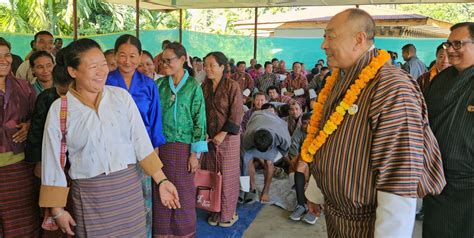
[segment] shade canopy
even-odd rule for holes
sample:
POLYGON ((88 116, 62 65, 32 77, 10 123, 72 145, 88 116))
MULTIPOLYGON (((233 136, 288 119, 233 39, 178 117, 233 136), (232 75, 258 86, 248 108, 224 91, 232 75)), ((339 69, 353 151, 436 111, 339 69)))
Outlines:
MULTIPOLYGON (((466 3, 473 2, 470 0, 354 0, 350 1, 344 0, 140 0, 140 7, 152 10, 156 10, 191 9, 202 9, 225 8, 243 8, 266 7, 284 7, 307 6, 327 6, 350 5, 368 5, 391 4, 409 4, 432 3, 466 3)), ((136 4, 136 0, 106 0, 107 2, 126 5, 135 6, 136 4)))

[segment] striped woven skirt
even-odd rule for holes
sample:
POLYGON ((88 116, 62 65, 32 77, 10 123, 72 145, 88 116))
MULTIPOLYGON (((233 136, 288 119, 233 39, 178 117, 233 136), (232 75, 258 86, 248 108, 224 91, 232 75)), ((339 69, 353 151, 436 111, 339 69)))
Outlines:
POLYGON ((153 220, 152 213, 152 202, 153 204, 152 197, 152 178, 146 174, 140 166, 137 166, 137 170, 139 175, 141 179, 142 188, 144 199, 145 207, 146 219, 146 223, 147 237, 150 238, 152 237, 152 218, 153 220))
POLYGON ((240 186, 239 177, 240 179, 240 135, 227 135, 222 143, 217 148, 213 143, 209 143, 209 152, 206 153, 201 164, 201 168, 206 170, 215 171, 216 169, 216 160, 218 160, 218 164, 223 177, 222 185, 221 204, 221 211, 219 214, 219 221, 226 222, 231 220, 236 210, 240 186))
POLYGON ((77 224, 75 231, 76 237, 146 237, 146 222, 143 195, 140 179, 135 164, 126 169, 114 172, 108 175, 103 174, 93 178, 72 180, 72 198, 75 215, 75 220, 77 224))
POLYGON ((39 181, 33 174, 34 165, 21 161, 1 168, 0 166, 0 237, 6 238, 13 237, 39 237, 40 225, 38 199, 38 189, 39 181))
POLYGON ((181 204, 181 208, 175 210, 164 207, 161 202, 157 185, 155 182, 153 189, 153 237, 194 237, 196 232, 196 220, 195 199, 196 193, 194 183, 194 174, 187 172, 187 162, 190 155, 190 145, 178 142, 175 143, 170 143, 160 146, 159 154, 163 165, 163 171, 169 180, 176 186, 181 204))
POLYGON ((352 207, 339 207, 332 205, 326 198, 325 210, 325 214, 327 229, 327 233, 329 238, 361 238, 372 237, 374 236, 375 220, 375 209, 360 209, 352 207))

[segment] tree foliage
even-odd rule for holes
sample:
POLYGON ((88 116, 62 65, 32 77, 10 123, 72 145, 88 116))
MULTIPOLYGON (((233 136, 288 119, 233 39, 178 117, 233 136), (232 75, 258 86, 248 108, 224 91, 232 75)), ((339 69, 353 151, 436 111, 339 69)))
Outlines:
POLYGON ((442 4, 418 4, 398 5, 394 8, 408 12, 421 14, 436 19, 446 21, 452 23, 456 23, 468 21, 474 21, 474 3, 444 3, 442 4))

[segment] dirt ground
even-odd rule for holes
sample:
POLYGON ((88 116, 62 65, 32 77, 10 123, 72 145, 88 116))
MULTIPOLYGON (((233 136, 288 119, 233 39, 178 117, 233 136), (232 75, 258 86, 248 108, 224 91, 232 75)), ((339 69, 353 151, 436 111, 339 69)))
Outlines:
MULTIPOLYGON (((300 221, 296 222, 289 219, 290 212, 284 210, 272 205, 266 205, 259 213, 251 225, 244 234, 244 237, 249 238, 275 238, 298 237, 311 237, 318 238, 327 237, 325 221, 324 216, 320 217, 315 225, 310 225, 300 221)), ((413 238, 421 238, 421 232, 422 222, 416 221, 413 238)))

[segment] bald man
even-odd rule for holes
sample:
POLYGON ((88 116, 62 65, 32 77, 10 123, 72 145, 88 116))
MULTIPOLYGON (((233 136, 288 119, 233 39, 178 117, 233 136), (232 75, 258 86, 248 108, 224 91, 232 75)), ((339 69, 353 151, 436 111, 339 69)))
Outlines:
MULTIPOLYGON (((362 90, 352 109, 353 115, 346 113, 342 122, 316 153, 311 167, 312 174, 325 199, 325 209, 328 237, 411 237, 415 218, 416 198, 429 194, 439 194, 445 184, 439 148, 432 132, 428 126, 427 111, 417 82, 402 71, 391 65, 389 57, 385 63, 362 90)), ((328 23, 321 48, 325 51, 329 67, 341 70, 323 108, 319 129, 324 125, 350 87, 359 76, 362 70, 379 54, 374 45, 375 22, 365 11, 358 9, 349 9, 334 16, 328 23)), ((314 201, 309 196, 307 200, 314 201)))

